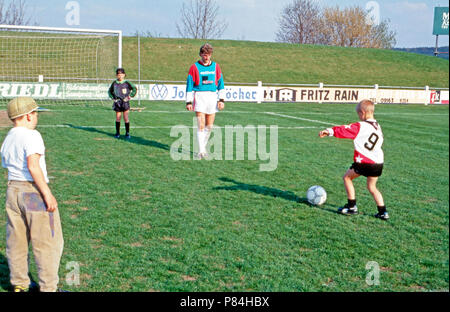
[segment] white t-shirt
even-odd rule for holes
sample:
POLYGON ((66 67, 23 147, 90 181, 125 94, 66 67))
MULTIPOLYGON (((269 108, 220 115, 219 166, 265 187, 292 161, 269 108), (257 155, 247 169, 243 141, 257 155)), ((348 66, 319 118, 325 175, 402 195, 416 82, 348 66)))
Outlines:
POLYGON ((23 127, 13 127, 8 133, 1 147, 2 166, 8 169, 8 180, 23 181, 34 181, 29 171, 27 163, 27 157, 34 154, 40 154, 41 156, 39 162, 41 168, 46 182, 49 182, 47 175, 45 156, 45 146, 41 135, 37 130, 33 130, 23 127))
POLYGON ((380 164, 384 163, 384 154, 382 150, 383 139, 383 134, 380 126, 375 119, 369 119, 367 120, 347 125, 339 126, 327 129, 329 133, 329 136, 333 136, 340 138, 352 139, 354 142, 354 162, 361 163, 375 164, 380 164))

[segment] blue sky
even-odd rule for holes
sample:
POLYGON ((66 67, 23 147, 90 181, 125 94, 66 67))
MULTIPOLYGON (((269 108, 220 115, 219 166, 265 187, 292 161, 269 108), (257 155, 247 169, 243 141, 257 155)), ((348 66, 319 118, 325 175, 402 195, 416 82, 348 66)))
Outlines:
MULTIPOLYGON (((130 35, 138 31, 147 32, 164 37, 178 37, 176 22, 179 18, 182 3, 190 0, 78 0, 80 11, 80 25, 74 27, 87 28, 122 29, 125 35, 130 35)), ((278 26, 278 18, 283 8, 293 0, 215 0, 220 8, 219 18, 226 21, 228 26, 221 39, 232 39, 262 41, 274 41, 278 26)), ((448 1, 440 0, 421 1, 417 0, 377 0, 381 20, 390 19, 391 28, 397 32, 397 47, 435 46, 435 38, 432 34, 433 13, 435 6, 448 6, 448 1)), ((33 19, 41 26, 67 27, 66 16, 69 12, 66 8, 67 0, 27 0, 33 19)), ((365 7, 369 0, 362 1, 354 0, 314 0, 322 5, 331 6, 338 5, 342 7, 357 5, 365 7)), ((439 36, 439 46, 449 45, 449 36, 439 36)))

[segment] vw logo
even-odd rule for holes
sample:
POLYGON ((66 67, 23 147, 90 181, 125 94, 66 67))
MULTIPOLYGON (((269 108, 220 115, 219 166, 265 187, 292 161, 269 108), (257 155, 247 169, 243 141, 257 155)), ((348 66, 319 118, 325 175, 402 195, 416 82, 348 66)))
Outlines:
POLYGON ((151 94, 154 99, 157 100, 163 100, 167 97, 168 93, 168 90, 166 86, 164 85, 159 84, 155 84, 152 88, 151 90, 151 94))

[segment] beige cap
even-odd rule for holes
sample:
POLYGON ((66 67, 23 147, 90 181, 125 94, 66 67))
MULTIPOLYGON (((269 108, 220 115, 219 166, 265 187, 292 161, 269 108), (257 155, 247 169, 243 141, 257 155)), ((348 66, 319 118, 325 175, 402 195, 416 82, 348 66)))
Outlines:
POLYGON ((19 117, 30 113, 38 109, 38 106, 32 97, 18 97, 11 100, 8 104, 8 109, 7 107, 8 117, 12 120, 13 120, 19 117))

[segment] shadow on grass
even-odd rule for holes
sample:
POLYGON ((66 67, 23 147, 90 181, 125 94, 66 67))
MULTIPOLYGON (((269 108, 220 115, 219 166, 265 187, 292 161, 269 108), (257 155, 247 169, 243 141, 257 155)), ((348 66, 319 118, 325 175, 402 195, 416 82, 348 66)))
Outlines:
POLYGON ((247 191, 266 196, 274 197, 278 197, 286 200, 295 202, 307 205, 310 207, 318 208, 322 210, 330 212, 337 213, 336 209, 330 209, 323 206, 314 206, 309 203, 305 197, 299 197, 294 193, 290 191, 284 191, 279 189, 262 186, 260 185, 248 184, 236 181, 232 179, 224 177, 219 178, 219 180, 225 182, 234 183, 234 185, 227 186, 223 186, 212 188, 215 190, 220 190, 235 191, 240 190, 247 191))
POLYGON ((90 132, 97 133, 108 136, 117 140, 120 140, 125 141, 131 143, 149 146, 165 150, 170 151, 170 147, 167 145, 156 141, 150 140, 135 136, 131 136, 131 138, 129 139, 124 139, 123 135, 120 139, 118 139, 114 138, 114 134, 104 131, 98 129, 94 127, 87 127, 77 126, 70 124, 65 124, 68 126, 75 129, 82 130, 90 132))
POLYGON ((10 277, 10 273, 7 260, 5 256, 1 253, 0 254, 0 286, 3 290, 8 291, 12 290, 11 289, 11 286, 9 281, 10 277))

